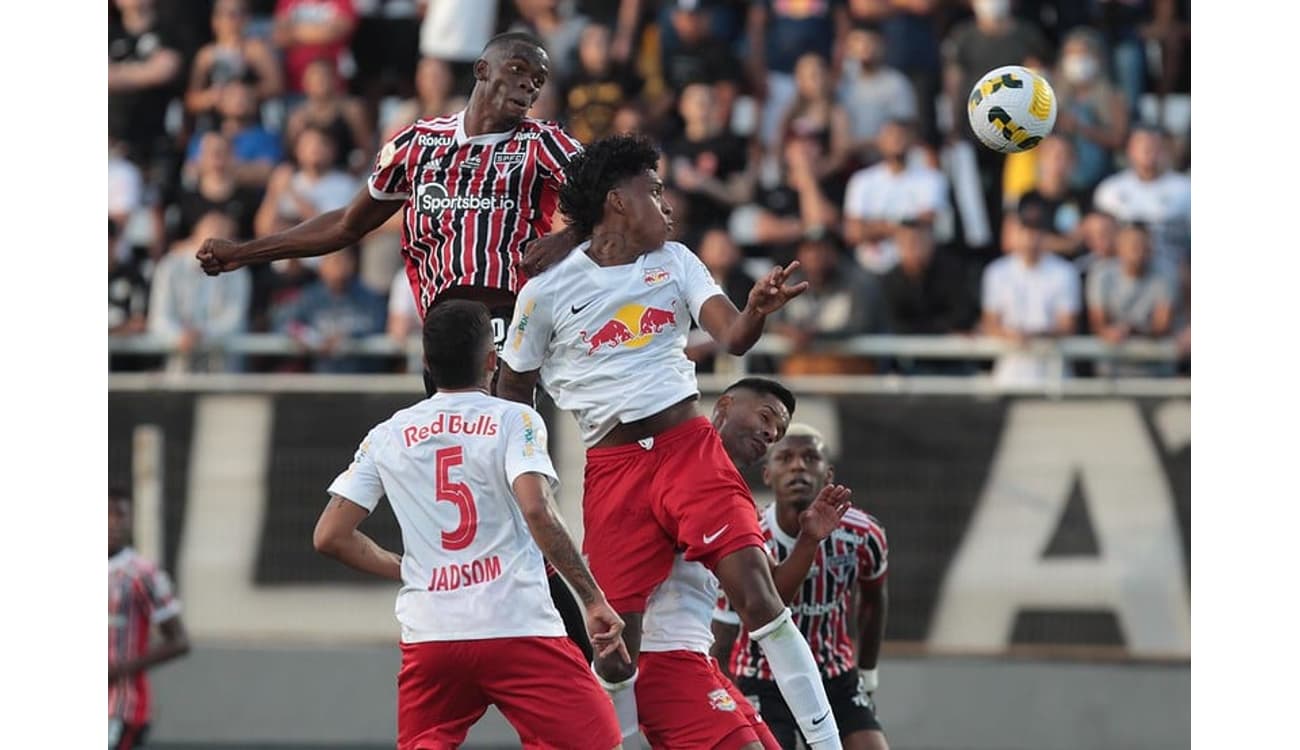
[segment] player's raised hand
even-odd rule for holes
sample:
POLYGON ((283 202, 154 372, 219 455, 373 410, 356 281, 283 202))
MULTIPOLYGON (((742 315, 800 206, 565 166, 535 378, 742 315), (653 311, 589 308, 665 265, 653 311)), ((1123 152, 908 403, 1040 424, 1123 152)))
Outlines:
POLYGON ((749 295, 748 307, 761 314, 768 315, 780 309, 790 300, 806 291, 810 282, 804 281, 794 285, 786 285, 787 278, 801 265, 797 260, 784 267, 776 267, 756 282, 749 295))
POLYGON ((807 535, 818 541, 825 539, 838 527, 840 521, 851 505, 851 490, 841 485, 827 484, 818 494, 810 506, 799 515, 801 535, 807 535))
POLYGON ((204 240, 196 256, 204 272, 211 276, 216 276, 223 272, 229 272, 242 267, 243 263, 233 259, 237 244, 229 240, 213 238, 209 238, 204 240))
POLYGON ((620 653, 625 663, 631 663, 631 659, 621 635, 625 625, 623 621, 603 598, 586 606, 586 626, 593 649, 598 656, 604 657, 616 652, 620 653))

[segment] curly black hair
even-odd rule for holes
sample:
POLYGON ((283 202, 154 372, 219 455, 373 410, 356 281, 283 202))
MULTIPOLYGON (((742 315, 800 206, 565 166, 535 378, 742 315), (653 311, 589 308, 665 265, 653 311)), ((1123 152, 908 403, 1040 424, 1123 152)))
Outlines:
POLYGON ((632 135, 618 135, 598 140, 572 159, 565 168, 565 183, 559 191, 559 208, 580 237, 589 237, 602 218, 607 193, 626 180, 658 167, 659 151, 648 138, 632 135))

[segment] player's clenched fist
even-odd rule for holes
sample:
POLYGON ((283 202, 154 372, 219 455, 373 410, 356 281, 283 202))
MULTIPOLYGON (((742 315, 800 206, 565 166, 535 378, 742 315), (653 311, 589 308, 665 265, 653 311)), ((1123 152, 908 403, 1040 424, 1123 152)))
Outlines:
POLYGON ((603 657, 618 651, 625 663, 632 663, 629 654, 621 636, 625 623, 603 598, 586 606, 586 625, 593 649, 598 656, 603 657))
POLYGON ((234 242, 223 239, 209 238, 204 241, 196 254, 198 260, 204 272, 211 276, 215 276, 223 272, 233 271, 242 266, 239 262, 232 259, 237 246, 234 242))

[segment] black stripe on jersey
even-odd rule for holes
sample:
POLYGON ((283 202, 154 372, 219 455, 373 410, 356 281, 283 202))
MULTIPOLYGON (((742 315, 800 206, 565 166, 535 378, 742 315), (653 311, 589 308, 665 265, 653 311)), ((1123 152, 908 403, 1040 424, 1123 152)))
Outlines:
POLYGON ((863 533, 866 538, 866 544, 872 555, 872 564, 871 573, 873 577, 881 568, 883 557, 883 553, 874 535, 869 532, 863 533))
POLYGON ((567 151, 563 148, 558 139, 557 130, 553 128, 542 128, 541 135, 538 140, 545 149, 555 165, 554 172, 562 171, 567 164, 570 158, 567 151))
MULTIPOLYGON (((469 252, 473 253, 474 274, 470 278, 470 284, 480 285, 486 277, 490 254, 493 250, 491 242, 492 221, 496 213, 495 210, 479 210, 473 222, 473 232, 468 241, 469 252)), ((482 153, 480 158, 487 158, 488 162, 481 181, 476 184, 472 179, 470 185, 471 191, 476 192, 480 195, 490 195, 495 199, 497 194, 495 189, 498 170, 495 159, 496 151, 482 153)))

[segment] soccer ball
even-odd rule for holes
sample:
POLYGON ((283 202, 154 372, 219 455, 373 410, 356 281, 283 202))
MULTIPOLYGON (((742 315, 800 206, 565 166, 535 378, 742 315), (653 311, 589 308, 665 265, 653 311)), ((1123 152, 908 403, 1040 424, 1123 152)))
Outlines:
POLYGON ((1054 91, 1042 76, 1026 68, 1012 65, 998 68, 982 76, 971 92, 968 102, 968 115, 971 128, 980 141, 989 148, 1002 153, 1016 153, 1030 150, 1052 131, 1057 115, 1057 105, 1054 91))

